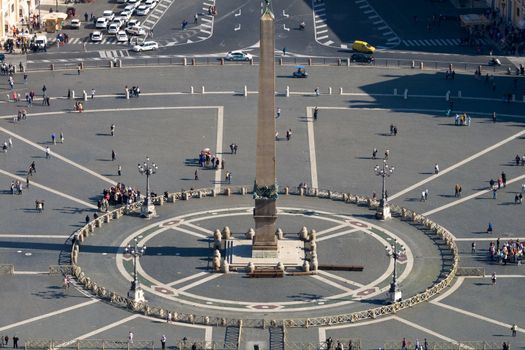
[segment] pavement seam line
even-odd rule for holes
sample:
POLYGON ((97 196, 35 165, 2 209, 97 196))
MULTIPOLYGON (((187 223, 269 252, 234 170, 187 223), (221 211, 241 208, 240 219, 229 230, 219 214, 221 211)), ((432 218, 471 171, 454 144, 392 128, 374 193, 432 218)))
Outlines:
POLYGON ((89 301, 62 309, 58 310, 31 318, 4 326, 0 328, 0 332, 6 330, 20 326, 40 320, 64 313, 90 305, 100 301, 96 299, 90 299, 89 301))
MULTIPOLYGON (((36 182, 31 181, 30 184, 32 186, 37 187, 57 195, 64 198, 71 200, 92 209, 97 209, 97 206, 74 197, 46 186, 40 184, 36 182)), ((18 180, 24 183, 26 179, 22 177, 10 173, 4 170, 0 169, 0 173, 10 177, 18 180)), ((24 190, 27 191, 27 188, 24 190)))
POLYGON ((311 175, 311 188, 317 189, 319 185, 318 184, 318 179, 317 166, 315 146, 315 140, 313 120, 312 111, 313 107, 307 107, 306 111, 307 113, 306 117, 307 119, 307 129, 308 137, 309 155, 311 175))
MULTIPOLYGON (((445 336, 432 330, 415 323, 407 320, 398 316, 393 316, 393 319, 400 322, 419 330, 420 330, 436 337, 448 342, 454 343, 459 345, 459 342, 451 338, 445 336)), ((471 349, 470 347, 467 349, 471 349)))
POLYGON ((390 200, 397 198, 427 183, 469 162, 511 141, 512 141, 525 134, 525 130, 523 130, 491 146, 486 148, 481 151, 470 156, 452 165, 447 168, 442 170, 437 174, 435 174, 420 181, 415 184, 408 187, 389 197, 390 200))
MULTIPOLYGON (((58 154, 54 151, 50 151, 50 154, 58 159, 75 167, 108 183, 115 186, 118 183, 104 176, 97 173, 96 172, 81 165, 58 154)), ((1 131, 33 147, 45 152, 46 148, 35 143, 17 134, 2 127, 0 127, 0 131, 1 131)))
MULTIPOLYGON (((216 147, 215 154, 222 156, 223 136, 224 124, 224 107, 220 105, 217 109, 217 124, 216 147)), ((220 193, 221 189, 222 173, 221 165, 220 163, 215 172, 215 181, 214 188, 217 193, 220 193)), ((224 159, 221 160, 224 162, 224 159)))

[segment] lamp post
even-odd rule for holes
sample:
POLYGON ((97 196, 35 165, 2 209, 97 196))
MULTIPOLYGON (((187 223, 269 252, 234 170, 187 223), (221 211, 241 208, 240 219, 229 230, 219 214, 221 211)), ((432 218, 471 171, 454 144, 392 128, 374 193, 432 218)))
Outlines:
POLYGON ((146 250, 146 246, 141 246, 143 247, 138 246, 138 240, 136 237, 133 242, 133 245, 129 244, 124 250, 126 254, 130 254, 133 258, 133 278, 130 289, 128 292, 128 298, 132 299, 134 302, 139 303, 145 302, 144 293, 140 286, 138 279, 137 266, 138 258, 144 255, 146 250))
POLYGON ((150 185, 149 178, 158 171, 158 167, 155 163, 151 162, 150 158, 146 157, 145 163, 141 164, 139 162, 138 167, 139 173, 146 176, 146 197, 141 208, 141 214, 143 217, 150 218, 156 215, 155 207, 151 200, 150 185))
POLYGON ((379 206, 376 213, 376 218, 381 220, 385 220, 391 218, 390 208, 388 203, 388 199, 386 194, 385 183, 387 177, 391 176, 394 171, 394 167, 387 164, 386 159, 383 162, 382 167, 376 165, 374 169, 375 174, 382 177, 382 185, 381 198, 379 206))
POLYGON ((394 243, 389 247, 385 247, 387 255, 393 258, 394 262, 394 269, 392 277, 392 280, 388 294, 390 302, 394 303, 402 299, 402 292, 398 285, 397 280, 397 261, 401 256, 405 254, 405 250, 402 246, 400 250, 397 249, 397 240, 394 240, 394 243))

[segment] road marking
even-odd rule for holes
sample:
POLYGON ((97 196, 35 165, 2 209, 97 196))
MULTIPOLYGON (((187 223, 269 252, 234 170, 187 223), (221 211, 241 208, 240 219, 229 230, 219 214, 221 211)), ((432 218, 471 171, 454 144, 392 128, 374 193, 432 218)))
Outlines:
POLYGON ((319 335, 319 343, 325 343, 326 341, 326 330, 340 329, 364 326, 377 323, 385 322, 393 319, 395 317, 393 316, 386 316, 386 317, 374 319, 366 321, 356 323, 344 324, 334 326, 324 327, 320 327, 318 331, 319 335))
POLYGON ((436 303, 444 299, 455 292, 461 286, 464 281, 465 278, 460 276, 461 277, 458 277, 455 283, 446 290, 446 292, 442 293, 437 297, 431 300, 431 303, 436 303))
POLYGON ((47 271, 16 271, 16 270, 12 273, 15 275, 40 275, 49 274, 49 272, 47 271))
POLYGON ((454 343, 459 345, 459 342, 451 338, 445 336, 432 330, 419 325, 419 324, 415 323, 399 317, 397 316, 393 316, 393 319, 405 324, 414 328, 422 331, 426 333, 434 336, 448 342, 454 343))
POLYGON ((58 315, 74 310, 93 304, 100 301, 96 299, 92 299, 88 301, 80 304, 75 305, 55 311, 24 320, 1 327, 0 328, 0 332, 17 327, 30 323, 57 315, 58 315))
POLYGON ((206 272, 209 276, 203 278, 196 282, 192 283, 180 288, 181 289, 177 289, 177 291, 181 292, 192 288, 201 284, 205 283, 221 276, 223 274, 214 273, 210 273, 206 272))
MULTIPOLYGON (((495 320, 492 318, 487 317, 462 309, 439 302, 429 301, 433 304, 465 315, 490 323, 509 329, 513 325, 499 321, 495 320)), ((525 334, 525 329, 518 327, 517 331, 525 334)))
POLYGON ((321 236, 321 235, 329 233, 340 229, 348 227, 350 225, 345 224, 341 224, 341 225, 334 226, 330 228, 317 232, 317 237, 321 236))
POLYGON ((207 272, 201 272, 194 274, 166 284, 166 286, 171 287, 172 287, 175 285, 186 282, 193 279, 200 278, 200 277, 205 275, 209 273, 207 272))
MULTIPOLYGON (((217 135, 216 154, 222 154, 223 148, 223 140, 224 118, 224 107, 219 105, 217 112, 217 135)), ((218 194, 221 191, 222 172, 221 166, 219 166, 215 173, 215 185, 214 187, 218 194)))
POLYGON ((348 230, 340 232, 339 232, 329 235, 324 236, 317 239, 317 242, 323 241, 329 239, 337 237, 351 233, 359 231, 361 231, 361 228, 355 228, 353 229, 348 230))
POLYGON ((391 200, 399 197, 406 193, 415 189, 455 169, 495 149, 525 134, 525 129, 491 146, 486 148, 479 152, 470 156, 455 164, 454 164, 438 173, 431 176, 389 197, 391 200))
POLYGON ((317 170, 316 153, 315 146, 315 142, 313 114, 313 108, 308 106, 306 110, 307 114, 307 124, 308 140, 310 161, 311 181, 311 188, 315 189, 319 189, 317 170))
MULTIPOLYGON (((485 237, 481 238, 474 237, 470 238, 456 238, 455 241, 493 241, 496 240, 492 237, 485 237)), ((522 241, 525 240, 525 237, 511 237, 498 235, 499 238, 507 240, 518 240, 522 241)))
MULTIPOLYGON (((59 196, 70 200, 92 209, 97 209, 97 206, 79 199, 64 193, 51 188, 40 184, 36 182, 35 182, 30 181, 30 186, 32 186, 43 189, 47 191, 55 194, 59 196)), ((0 169, 0 174, 3 174, 10 177, 18 180, 23 183, 25 183, 26 179, 24 178, 8 172, 4 170, 0 169)), ((24 190, 27 191, 27 188, 24 190)))
POLYGON ((342 284, 337 283, 326 278, 322 277, 319 275, 312 275, 311 277, 323 283, 324 284, 329 285, 333 287, 344 291, 348 293, 352 293, 356 290, 340 285, 342 284))
POLYGON ((209 235, 213 235, 213 231, 204 228, 196 225, 190 222, 182 222, 181 225, 184 225, 201 231, 209 235))
POLYGON ((327 271, 322 270, 318 270, 318 273, 333 279, 341 281, 348 284, 353 285, 359 288, 365 287, 364 286, 364 285, 360 283, 350 280, 344 278, 334 274, 326 272, 327 271))
MULTIPOLYGON (((50 151, 51 156, 55 157, 71 165, 92 175, 112 185, 116 185, 118 183, 114 181, 87 168, 58 154, 53 151, 50 151)), ((44 152, 45 152, 45 148, 21 136, 2 127, 0 127, 0 131, 1 131, 11 136, 44 152)))
POLYGON ((26 235, 22 234, 0 234, 0 238, 29 238, 36 239, 34 238, 49 239, 67 239, 71 236, 67 235, 34 235, 30 234, 26 235))
POLYGON ((170 229, 182 232, 196 237, 202 239, 206 239, 210 238, 208 236, 197 233, 190 230, 185 229, 178 226, 173 226, 175 227, 167 227, 170 229))
POLYGON ((325 35, 317 38, 318 40, 322 40, 328 38, 328 35, 325 35))

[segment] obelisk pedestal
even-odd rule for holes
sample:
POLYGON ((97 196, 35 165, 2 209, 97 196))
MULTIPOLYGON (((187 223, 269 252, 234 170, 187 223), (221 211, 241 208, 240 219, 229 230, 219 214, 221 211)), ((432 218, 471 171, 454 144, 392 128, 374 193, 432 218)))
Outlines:
POLYGON ((260 49, 258 106, 257 125, 256 170, 256 176, 254 188, 255 205, 254 209, 255 235, 253 240, 252 253, 252 258, 274 258, 278 256, 278 243, 275 234, 275 224, 277 217, 276 205, 277 193, 275 160, 276 156, 275 137, 275 70, 274 53, 275 49, 274 36, 275 31, 274 24, 274 15, 267 6, 260 20, 260 49))

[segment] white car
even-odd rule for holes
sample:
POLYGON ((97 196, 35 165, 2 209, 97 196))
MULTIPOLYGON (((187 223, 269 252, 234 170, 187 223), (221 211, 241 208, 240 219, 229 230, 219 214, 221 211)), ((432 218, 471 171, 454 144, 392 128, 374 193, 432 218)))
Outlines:
POLYGON ((240 50, 238 51, 232 51, 227 53, 225 57, 226 60, 235 61, 248 61, 253 59, 253 56, 250 54, 240 50))
POLYGON ((137 4, 131 4, 127 5, 124 9, 124 11, 128 12, 133 13, 133 12, 137 6, 135 5, 137 4))
POLYGON ((96 42, 101 42, 103 37, 101 32, 100 31, 96 31, 91 34, 91 41, 96 42))
POLYGON ((116 38, 117 42, 128 42, 128 37, 125 31, 121 30, 116 34, 116 38))
POLYGON ((119 13, 119 17, 125 20, 126 22, 129 21, 132 15, 132 11, 122 11, 119 13))
POLYGON ((138 52, 155 50, 159 48, 159 46, 157 42, 153 41, 146 41, 142 43, 133 47, 133 51, 138 52))
POLYGON ((69 28, 74 29, 80 29, 81 25, 81 21, 78 19, 72 19, 69 25, 69 28))
POLYGON ((117 34, 120 30, 120 25, 117 23, 112 23, 108 28, 108 34, 117 34))
POLYGON ((101 17, 96 20, 96 24, 95 27, 98 29, 106 29, 108 25, 109 22, 108 18, 104 17, 101 17))
POLYGON ((118 24, 120 26, 124 25, 126 21, 126 19, 125 18, 120 16, 116 16, 110 24, 110 25, 113 24, 118 24))
POLYGON ((149 13, 150 9, 148 6, 144 5, 141 5, 135 10, 135 14, 138 16, 145 16, 149 13))
POLYGON ((133 27, 137 26, 136 27, 140 26, 141 22, 137 19, 131 19, 127 22, 126 27, 133 27))
POLYGON ((130 27, 126 28, 126 31, 129 35, 144 36, 146 35, 146 30, 143 28, 139 26, 133 26, 135 27, 130 27))
POLYGON ((122 4, 126 3, 128 1, 126 0, 117 0, 117 3, 122 4))
POLYGON ((141 1, 139 0, 128 0, 128 4, 140 4, 141 1))
POLYGON ((115 15, 114 15, 113 11, 109 10, 105 10, 103 13, 103 17, 109 18, 107 19, 110 21, 112 21, 115 15))
POLYGON ((150 9, 154 9, 156 7, 157 3, 157 1, 155 0, 146 0, 144 3, 144 5, 148 6, 150 9))

